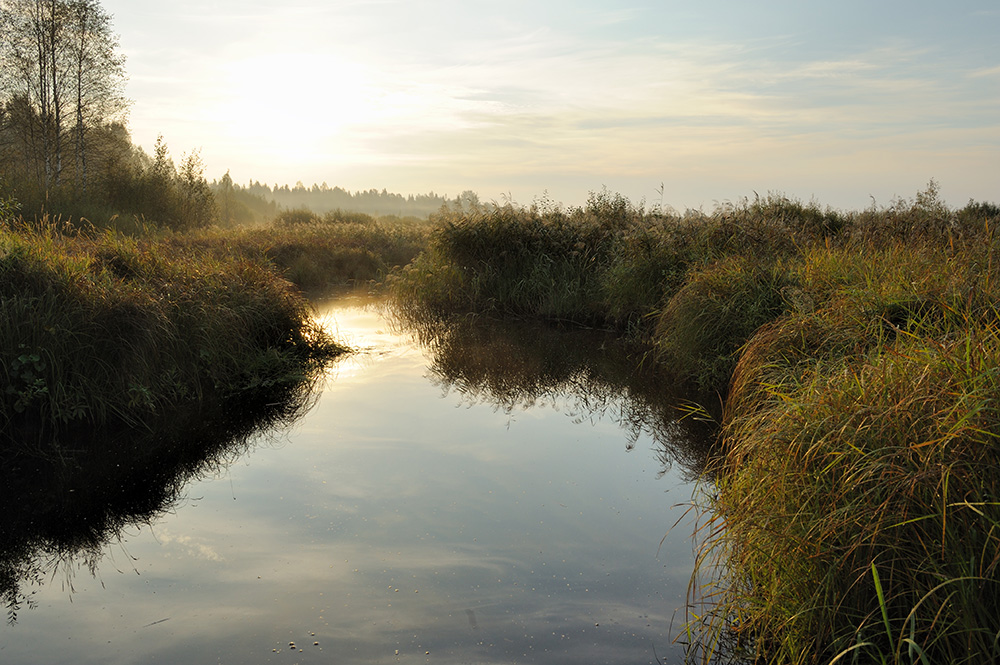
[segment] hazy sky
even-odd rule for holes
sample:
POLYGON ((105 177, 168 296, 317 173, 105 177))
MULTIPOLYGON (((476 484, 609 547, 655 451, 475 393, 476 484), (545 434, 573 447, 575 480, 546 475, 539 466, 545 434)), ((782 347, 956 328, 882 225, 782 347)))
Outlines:
POLYGON ((483 198, 527 203, 547 193, 552 200, 575 206, 603 187, 651 204, 663 202, 681 210, 773 191, 845 209, 889 204, 895 196, 911 197, 934 177, 949 204, 1000 199, 1000 5, 994 0, 757 0, 657 0, 563 0, 484 2, 473 0, 288 0, 105 0, 127 58, 133 139, 151 153, 157 135, 162 133, 175 159, 200 148, 210 180, 229 170, 236 182, 323 183, 355 189, 454 195, 471 188, 483 198))

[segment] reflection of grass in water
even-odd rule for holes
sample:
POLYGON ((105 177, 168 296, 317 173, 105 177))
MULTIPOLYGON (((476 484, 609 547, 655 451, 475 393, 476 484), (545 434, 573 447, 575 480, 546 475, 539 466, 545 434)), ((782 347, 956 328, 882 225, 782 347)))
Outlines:
POLYGON ((215 473, 245 453, 261 434, 275 435, 275 429, 297 420, 312 404, 314 376, 233 399, 182 406, 142 431, 94 432, 74 439, 75 451, 67 451, 60 459, 9 453, 0 457, 0 503, 9 507, 0 517, 0 597, 7 606, 9 620, 14 620, 21 605, 31 596, 21 589, 38 585, 62 568, 69 579, 80 564, 94 572, 108 542, 115 540, 130 526, 152 522, 174 505, 191 479, 215 473))
POLYGON ((693 419, 682 419, 676 396, 662 375, 636 368, 637 351, 607 332, 526 322, 507 322, 486 317, 466 316, 409 324, 420 340, 432 353, 430 368, 444 386, 457 391, 469 402, 491 404, 507 413, 568 398, 572 405, 567 415, 580 423, 611 416, 626 433, 629 449, 643 433, 650 433, 662 448, 661 458, 665 468, 677 461, 691 478, 700 474, 709 451, 707 428, 693 419))
POLYGON ((1000 569, 1000 477, 997 456, 1000 335, 995 226, 1000 206, 974 203, 952 211, 939 200, 934 182, 913 200, 853 213, 826 211, 775 196, 683 215, 644 213, 613 196, 597 195, 583 210, 503 209, 454 217, 432 239, 430 250, 389 283, 398 305, 414 320, 464 311, 563 320, 607 327, 654 345, 653 359, 678 381, 725 402, 721 428, 724 458, 712 468, 717 481, 704 496, 709 516, 701 573, 707 576, 716 564, 716 583, 695 590, 709 603, 691 620, 691 659, 733 656, 785 663, 826 662, 835 658, 891 662, 969 662, 1000 661, 1000 569))
POLYGON ((111 234, 62 236, 55 229, 0 228, 0 461, 9 481, 2 484, 6 513, 10 528, 0 529, 7 602, 17 601, 16 575, 30 553, 40 548, 58 555, 93 546, 121 525, 117 510, 129 515, 150 515, 167 503, 184 479, 220 450, 220 441, 243 435, 259 422, 290 415, 307 396, 314 376, 334 357, 343 352, 312 320, 311 308, 266 262, 111 234), (263 409, 247 419, 246 405, 263 409), (120 500, 129 505, 123 509, 109 507, 120 500), (222 436, 207 431, 221 428, 222 436))

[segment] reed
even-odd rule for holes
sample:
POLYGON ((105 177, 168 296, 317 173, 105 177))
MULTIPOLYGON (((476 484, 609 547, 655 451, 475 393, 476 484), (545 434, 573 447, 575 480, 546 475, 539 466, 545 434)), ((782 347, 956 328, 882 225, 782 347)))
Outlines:
POLYGON ((981 270, 993 251, 947 255, 939 246, 897 246, 867 255, 814 251, 806 256, 802 284, 824 305, 809 313, 791 312, 760 328, 744 349, 735 372, 721 433, 726 454, 704 507, 712 509, 701 557, 702 594, 713 604, 691 624, 699 635, 695 652, 706 661, 719 655, 773 663, 850 662, 988 662, 1000 657, 999 501, 1000 415, 995 405, 1000 357, 1000 321, 993 269, 981 270))
POLYGON ((202 401, 222 401, 298 383, 343 350, 318 328, 298 291, 265 263, 236 255, 225 257, 164 242, 142 241, 115 233, 64 235, 58 228, 9 225, 0 230, 0 361, 0 448, 24 447, 36 454, 57 455, 81 433, 95 429, 153 428, 179 405, 202 401))
POLYGON ((708 472, 699 505, 706 511, 687 633, 691 660, 785 663, 860 662, 990 662, 1000 659, 1000 477, 997 473, 1000 415, 995 404, 1000 374, 1000 300, 993 228, 1000 207, 974 202, 956 211, 941 203, 934 181, 913 199, 852 213, 827 210, 774 195, 717 207, 712 213, 648 213, 604 193, 581 209, 497 208, 449 217, 431 238, 429 250, 389 280, 390 292, 408 315, 434 320, 458 312, 485 312, 608 327, 653 349, 643 356, 699 392, 704 412, 720 401, 719 452, 708 472))

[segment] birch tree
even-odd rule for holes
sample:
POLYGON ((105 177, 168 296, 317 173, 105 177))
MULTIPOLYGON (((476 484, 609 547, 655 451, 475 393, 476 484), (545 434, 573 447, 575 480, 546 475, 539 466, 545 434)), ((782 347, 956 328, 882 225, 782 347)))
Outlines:
POLYGON ((123 57, 117 53, 118 41, 111 29, 111 18, 95 0, 0 0, 0 93, 5 104, 23 107, 27 112, 19 115, 19 125, 15 128, 28 154, 21 156, 32 161, 38 183, 46 193, 63 182, 65 142, 72 137, 75 154, 74 184, 85 191, 87 179, 87 128, 119 118, 128 106, 122 92, 125 79, 123 57), (74 118, 74 126, 67 128, 67 114, 74 118))
POLYGON ((77 188, 83 193, 87 193, 88 173, 87 157, 88 151, 88 130, 95 125, 119 119, 127 108, 128 102, 122 93, 125 80, 124 57, 118 53, 118 40, 111 28, 111 18, 95 0, 73 0, 69 5, 73 39, 70 49, 70 62, 75 115, 74 137, 76 164, 75 176, 77 188))

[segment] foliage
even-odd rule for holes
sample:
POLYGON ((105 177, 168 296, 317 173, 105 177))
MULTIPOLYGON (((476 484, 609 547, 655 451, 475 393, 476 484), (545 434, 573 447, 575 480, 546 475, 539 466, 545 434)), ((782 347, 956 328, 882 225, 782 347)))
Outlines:
POLYGON ((50 228, 0 230, 0 384, 6 387, 0 395, 0 450, 18 445, 56 456, 75 433, 97 427, 107 431, 150 426, 185 403, 224 400, 297 379, 341 350, 314 325, 306 302, 262 261, 236 256, 224 257, 164 243, 142 242, 111 232, 67 237, 50 228))
POLYGON ((110 17, 96 0, 51 0, 43 3, 30 0, 6 0, 0 8, 0 32, 5 36, 0 42, 0 103, 5 104, 4 123, 0 128, 6 148, 3 156, 14 179, 49 195, 55 192, 83 197, 87 194, 93 162, 100 150, 100 128, 122 120, 128 103, 122 94, 124 83, 124 58, 117 53, 118 43, 112 30, 110 17))
POLYGON ((607 326, 656 350, 644 357, 724 405, 719 431, 721 455, 706 477, 702 504, 708 516, 693 587, 687 637, 691 660, 790 663, 839 662, 991 662, 1000 658, 999 501, 1000 421, 994 401, 1000 387, 1000 298, 995 251, 996 204, 971 202, 957 212, 944 205, 933 180, 916 198, 857 212, 836 212, 773 195, 682 215, 642 211, 607 193, 595 195, 584 209, 506 208, 442 213, 428 251, 389 280, 398 307, 410 318, 432 320, 456 312, 487 312, 607 326))
MULTIPOLYGON (((14 217, 14 215, 20 210, 20 203, 11 195, 2 193, 0 189, 0 224, 14 217)), ((0 186, 1 188, 4 182, 0 179, 0 186)))

